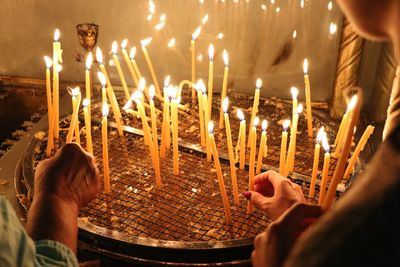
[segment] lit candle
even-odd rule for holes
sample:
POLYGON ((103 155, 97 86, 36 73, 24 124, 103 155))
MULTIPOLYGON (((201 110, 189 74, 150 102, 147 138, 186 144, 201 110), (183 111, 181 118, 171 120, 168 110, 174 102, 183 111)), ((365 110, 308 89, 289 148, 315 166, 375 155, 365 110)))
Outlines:
POLYGON ((61 45, 59 41, 60 36, 60 32, 57 28, 54 33, 53 52, 53 114, 54 126, 53 131, 54 129, 54 138, 58 140, 59 138, 59 72, 61 71, 61 67, 58 63, 62 63, 62 54, 61 45))
POLYGON ((103 56, 101 51, 99 47, 97 47, 96 52, 96 58, 99 64, 99 68, 100 70, 103 74, 106 80, 107 84, 106 90, 108 98, 110 101, 111 106, 117 126, 117 129, 120 136, 123 136, 123 131, 121 121, 122 118, 118 103, 112 87, 112 85, 109 78, 104 65, 103 62, 103 56))
POLYGON ((351 113, 349 125, 344 133, 343 138, 343 148, 334 171, 328 191, 325 200, 324 198, 323 209, 326 210, 330 207, 333 201, 336 191, 336 189, 342 178, 345 170, 345 166, 347 162, 349 152, 354 133, 353 130, 355 126, 358 122, 362 104, 362 92, 360 91, 354 96, 356 99, 355 101, 356 103, 351 113))
POLYGON ((139 84, 139 79, 136 72, 135 71, 132 63, 127 52, 126 48, 128 40, 126 39, 124 39, 121 43, 121 49, 124 60, 127 66, 131 76, 137 88, 139 84))
MULTIPOLYGON (((254 190, 254 186, 255 166, 255 156, 256 152, 257 142, 256 128, 259 122, 259 118, 255 117, 253 121, 253 125, 251 128, 250 136, 251 142, 250 152, 249 167, 249 181, 248 183, 249 191, 253 191, 254 190)), ((247 213, 251 213, 253 208, 251 203, 249 200, 247 209, 247 213)))
MULTIPOLYGON (((196 60, 195 43, 201 31, 201 26, 199 26, 192 35, 191 46, 191 54, 192 78, 192 83, 195 83, 196 77, 196 60)), ((192 99, 194 99, 195 95, 194 96, 195 92, 193 87, 192 90, 192 99)))
POLYGON ((267 120, 263 120, 262 123, 262 131, 260 143, 258 156, 256 168, 256 174, 259 174, 261 171, 261 167, 263 158, 266 157, 265 153, 267 149, 266 150, 267 139, 266 132, 268 124, 267 120))
POLYGON ((160 163, 159 163, 158 142, 157 125, 156 118, 156 114, 155 110, 154 101, 153 99, 155 94, 155 89, 153 85, 150 85, 149 89, 150 103, 151 116, 152 128, 152 138, 153 144, 154 160, 153 164, 155 168, 156 176, 156 185, 157 187, 161 187, 162 183, 161 182, 160 163))
POLYGON ((89 111, 88 107, 90 106, 90 100, 86 98, 86 99, 83 100, 83 109, 85 122, 86 134, 86 141, 87 151, 93 155, 93 149, 91 131, 91 127, 90 120, 89 111))
POLYGON ((213 131, 214 125, 212 121, 210 121, 208 125, 209 136, 208 139, 210 139, 211 148, 213 156, 215 167, 217 171, 217 175, 221 194, 225 212, 227 224, 231 224, 232 220, 231 219, 231 214, 227 195, 224 181, 221 166, 219 160, 218 154, 214 138, 213 131))
POLYGON ((169 88, 170 76, 165 77, 164 86, 164 92, 163 113, 162 129, 161 136, 161 142, 160 155, 163 159, 165 157, 166 151, 166 150, 170 147, 166 144, 170 142, 170 120, 169 115, 170 111, 169 98, 169 88))
POLYGON ((90 126, 91 124, 91 89, 90 84, 91 86, 90 73, 90 69, 92 65, 93 60, 93 56, 91 52, 89 52, 88 57, 87 55, 85 66, 86 64, 85 73, 85 90, 86 90, 85 94, 85 98, 89 100, 88 110, 89 120, 90 126))
POLYGON ((344 178, 345 179, 349 178, 350 173, 352 172, 355 164, 361 151, 363 151, 364 147, 374 130, 374 127, 370 125, 369 125, 364 132, 355 149, 347 167, 345 171, 343 179, 344 178))
MULTIPOLYGON (((209 111, 208 113, 209 107, 208 109, 209 104, 205 87, 205 85, 203 89, 202 87, 203 93, 203 106, 204 118, 205 124, 204 122, 205 127, 207 127, 206 131, 208 131, 208 124, 210 120, 209 111)), ((206 144, 207 160, 210 161, 211 161, 212 152, 211 149, 210 145, 209 138, 206 139, 206 144)))
POLYGON ((224 70, 223 83, 221 95, 221 104, 219 122, 219 127, 221 130, 224 126, 223 119, 224 114, 223 109, 223 102, 226 96, 227 92, 228 75, 229 69, 229 60, 227 51, 224 48, 223 53, 223 58, 225 67, 224 70))
POLYGON ((312 120, 311 100, 310 84, 309 80, 308 69, 308 60, 306 59, 305 58, 303 64, 304 80, 305 86, 306 106, 307 122, 308 136, 312 138, 313 137, 312 120))
MULTIPOLYGON (((296 87, 291 87, 292 101, 292 120, 294 119, 296 112, 298 104, 298 99, 297 99, 299 91, 298 90, 296 87)), ((292 122, 293 124, 293 121, 292 122)))
POLYGON ((285 167, 286 153, 287 143, 287 139, 288 135, 287 130, 290 125, 290 120, 285 120, 283 123, 283 130, 281 139, 281 143, 280 160, 280 166, 279 171, 281 175, 284 175, 285 167))
POLYGON ((324 135, 324 127, 321 127, 318 132, 316 140, 316 142, 314 150, 314 156, 312 172, 310 186, 309 194, 309 198, 313 198, 315 193, 315 186, 317 177, 319 161, 320 151, 320 142, 321 142, 324 135))
POLYGON ((291 131, 289 147, 287 157, 285 169, 285 175, 283 176, 288 176, 289 172, 294 170, 294 165, 296 149, 297 138, 297 134, 299 115, 303 109, 303 105, 299 104, 297 108, 296 113, 294 117, 292 126, 291 131))
POLYGON ((142 40, 141 41, 141 47, 147 63, 153 80, 156 91, 156 95, 158 95, 161 99, 161 93, 159 84, 155 73, 153 65, 147 50, 147 45, 149 45, 152 40, 152 37, 142 40))
POLYGON ((212 109, 213 101, 212 103, 213 91, 213 66, 214 52, 214 48, 213 44, 210 44, 209 49, 209 68, 208 87, 208 115, 211 120, 212 113, 212 109))
POLYGON ((174 161, 173 167, 174 173, 175 175, 179 175, 179 163, 178 142, 178 108, 177 110, 178 101, 176 98, 176 93, 175 95, 171 100, 171 113, 172 125, 173 155, 173 163, 174 161))
MULTIPOLYGON (((259 101, 260 93, 260 89, 262 85, 262 81, 261 79, 257 79, 256 83, 256 87, 254 97, 252 112, 251 118, 250 125, 253 125, 254 118, 255 118, 258 112, 259 101)), ((251 128, 249 128, 249 133, 247 146, 250 147, 251 147, 251 140, 250 136, 251 128)))
POLYGON ((78 113, 81 99, 81 95, 79 87, 77 87, 70 90, 69 91, 72 97, 72 105, 73 103, 72 110, 74 112, 72 112, 70 125, 67 136, 66 143, 71 143, 78 119, 78 113))
POLYGON ((101 122, 102 128, 102 145, 103 167, 104 185, 104 189, 105 193, 110 193, 110 179, 109 170, 108 149, 108 131, 107 127, 108 122, 107 121, 107 117, 109 112, 109 108, 107 102, 103 102, 102 109, 102 113, 103 117, 101 122))
POLYGON ((224 97, 222 108, 224 112, 224 117, 226 132, 227 141, 228 149, 228 154, 230 162, 230 164, 231 180, 235 204, 238 205, 239 203, 239 197, 237 181, 235 162, 234 156, 233 145, 232 140, 230 123, 229 119, 228 110, 229 101, 227 97, 224 97))
POLYGON ((145 123, 141 123, 143 124, 144 137, 144 141, 146 145, 150 145, 151 143, 151 138, 150 129, 147 122, 147 117, 144 108, 143 101, 143 92, 146 85, 146 80, 142 77, 139 81, 139 85, 138 90, 133 93, 130 99, 135 101, 138 107, 138 109, 139 115, 144 117, 145 123), (142 107, 143 109, 143 114, 139 114, 141 113, 140 107, 142 107), (140 98, 140 101, 137 101, 137 98, 140 98), (147 131, 149 131, 149 134, 146 134, 147 131))
POLYGON ((329 149, 330 151, 329 144, 327 138, 326 131, 322 140, 322 144, 324 148, 325 152, 324 159, 322 175, 320 188, 320 192, 318 201, 318 205, 322 205, 324 201, 325 197, 327 180, 328 180, 328 175, 330 160, 330 156, 329 149))
POLYGON ((130 99, 130 95, 128 87, 122 70, 117 53, 118 49, 118 44, 115 40, 112 44, 112 54, 113 60, 117 70, 123 88, 125 93, 126 100, 128 100, 130 99))
POLYGON ((132 47, 130 51, 129 57, 136 74, 136 75, 138 79, 139 80, 142 76, 139 68, 135 59, 136 51, 136 47, 132 47))
POLYGON ((53 121, 53 111, 51 90, 51 86, 50 69, 52 65, 52 61, 49 57, 45 56, 44 58, 46 65, 46 91, 47 99, 48 119, 48 138, 46 152, 46 156, 49 157, 54 146, 54 142, 53 121))
POLYGON ((102 72, 98 72, 97 75, 100 82, 102 86, 102 103, 106 102, 107 100, 106 86, 107 84, 106 79, 103 73, 102 72))
POLYGON ((200 143, 202 148, 206 147, 205 134, 205 127, 204 122, 205 122, 204 118, 203 103, 203 95, 206 90, 204 83, 200 78, 196 85, 198 101, 199 114, 200 134, 200 143))
POLYGON ((238 144, 240 144, 240 153, 239 160, 240 158, 239 167, 240 169, 244 169, 245 163, 245 154, 246 130, 246 122, 244 116, 244 115, 241 109, 238 109, 237 111, 237 115, 240 121, 240 128, 239 133, 238 144))

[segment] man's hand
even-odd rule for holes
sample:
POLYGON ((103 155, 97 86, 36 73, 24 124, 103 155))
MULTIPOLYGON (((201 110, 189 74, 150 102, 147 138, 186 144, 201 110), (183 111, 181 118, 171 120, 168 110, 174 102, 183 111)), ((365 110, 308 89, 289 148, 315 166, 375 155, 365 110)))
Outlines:
POLYGON ((255 176, 254 191, 243 192, 243 195, 254 204, 266 212, 273 221, 275 220, 283 213, 294 204, 300 202, 305 202, 305 198, 302 191, 302 188, 298 185, 274 171, 268 171, 255 176))

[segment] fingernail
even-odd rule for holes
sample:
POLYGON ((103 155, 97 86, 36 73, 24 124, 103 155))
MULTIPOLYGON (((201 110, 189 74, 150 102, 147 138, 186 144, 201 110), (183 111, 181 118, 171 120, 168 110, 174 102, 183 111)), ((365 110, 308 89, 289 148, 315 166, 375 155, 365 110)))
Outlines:
POLYGON ((245 191, 242 193, 244 197, 248 200, 250 200, 251 196, 251 192, 249 191, 245 191))

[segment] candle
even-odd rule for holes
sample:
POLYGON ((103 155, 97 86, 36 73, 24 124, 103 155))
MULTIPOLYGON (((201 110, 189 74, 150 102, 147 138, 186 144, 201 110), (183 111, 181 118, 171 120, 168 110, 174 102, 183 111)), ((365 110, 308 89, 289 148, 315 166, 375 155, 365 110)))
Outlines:
POLYGON ((178 143, 178 108, 177 110, 178 101, 176 98, 176 91, 174 95, 174 98, 171 99, 171 111, 172 127, 173 147, 173 165, 174 175, 179 175, 179 164, 178 143))
POLYGON ((74 97, 72 100, 72 106, 76 105, 77 113, 76 118, 77 116, 77 119, 75 125, 74 133, 75 137, 75 142, 80 145, 81 144, 80 139, 80 125, 79 127, 80 122, 78 116, 80 104, 81 99, 81 95, 79 95, 79 103, 74 103, 74 97))
MULTIPOLYGON (((249 181, 248 183, 249 191, 253 191, 254 190, 254 186, 255 166, 255 157, 257 144, 256 139, 257 137, 256 132, 256 128, 259 122, 259 118, 255 117, 253 121, 253 125, 251 129, 250 135, 251 143, 250 151, 249 168, 249 181)), ((247 209, 247 213, 251 213, 253 208, 251 203, 249 200, 247 209)))
POLYGON ((314 149, 314 156, 312 172, 310 186, 309 194, 309 198, 313 198, 315 193, 315 186, 317 177, 319 160, 320 150, 320 142, 321 142, 324 135, 324 127, 321 127, 318 132, 316 140, 315 148, 314 149))
POLYGON ((130 51, 129 57, 132 65, 134 69, 137 76, 138 80, 142 77, 141 73, 135 59, 136 51, 136 47, 132 47, 130 51))
POLYGON ((121 49, 124 60, 127 66, 131 76, 137 88, 139 84, 139 79, 136 72, 135 71, 132 63, 127 52, 126 48, 128 40, 126 39, 124 39, 121 43, 121 49))
MULTIPOLYGON (((204 85, 203 92, 203 105, 204 119, 205 123, 204 124, 207 129, 204 130, 208 130, 208 125, 210 120, 210 117, 208 111, 209 110, 208 108, 209 104, 205 87, 204 85)), ((212 152, 211 149, 210 145, 209 138, 206 139, 206 144, 207 160, 210 161, 211 161, 212 152)))
MULTIPOLYGON (((196 60, 195 43, 201 31, 201 26, 199 26, 192 35, 191 46, 191 55, 192 79, 192 83, 195 83, 196 77, 196 60)), ((195 92, 193 87, 192 90, 192 99, 194 99, 195 95, 194 96, 195 92)))
POLYGON ((91 132, 91 128, 89 111, 88 107, 90 106, 90 100, 86 98, 86 99, 83 100, 83 107, 85 123, 86 133, 86 141, 87 151, 93 155, 93 149, 91 132))
POLYGON ((297 99, 299 91, 298 90, 296 87, 291 87, 292 101, 292 123, 293 125, 293 120, 295 116, 298 104, 298 99, 297 99))
POLYGON ((70 93, 72 97, 72 112, 70 125, 67 136, 66 143, 71 143, 72 141, 73 136, 75 128, 76 128, 75 125, 77 124, 78 118, 78 114, 81 97, 80 91, 79 87, 77 87, 72 89, 68 88, 70 93))
POLYGON ((373 132, 374 131, 374 127, 370 125, 368 125, 361 138, 358 143, 346 169, 343 178, 345 179, 349 178, 350 173, 351 173, 361 151, 363 151, 364 148, 366 143, 373 132))
POLYGON ((155 162, 153 162, 154 168, 155 166, 156 178, 156 185, 157 187, 161 187, 161 182, 160 165, 159 161, 158 144, 158 137, 157 130, 156 115, 154 103, 153 99, 155 94, 155 90, 154 85, 150 85, 149 89, 150 103, 151 116, 152 130, 152 136, 153 146, 154 158, 155 162))
POLYGON ((286 163, 285 169, 284 176, 288 176, 289 172, 294 170, 294 163, 296 150, 297 136, 297 132, 299 116, 303 109, 303 105, 299 104, 297 108, 296 113, 293 119, 293 122, 291 130, 290 141, 289 146, 286 163))
POLYGON ((111 106, 117 126, 117 129, 120 136, 123 136, 123 131, 121 121, 122 117, 121 114, 116 97, 113 90, 112 85, 109 78, 104 65, 103 62, 103 56, 101 51, 99 47, 97 47, 96 52, 96 58, 99 64, 99 68, 100 70, 103 74, 107 83, 106 91, 107 93, 108 98, 110 101, 111 106))
POLYGON ((146 145, 150 145, 151 143, 151 138, 150 129, 147 122, 147 117, 144 109, 143 100, 143 91, 146 85, 146 80, 142 77, 139 81, 139 85, 138 90, 133 93, 135 94, 132 94, 131 100, 133 100, 137 103, 138 107, 138 111, 140 116, 140 105, 143 109, 143 115, 145 123, 141 123, 143 124, 144 137, 144 141, 146 145), (146 134, 147 129, 148 127, 149 134, 146 134), (137 98, 140 98, 140 100, 138 103, 137 98))
MULTIPOLYGON (((254 125, 253 124, 254 119, 258 112, 259 99, 260 95, 260 89, 262 85, 262 81, 261 79, 257 79, 256 83, 256 87, 254 97, 252 112, 251 118, 250 125, 254 125)), ((249 134, 247 146, 250 147, 251 147, 251 140, 250 136, 251 128, 249 128, 249 134)))
POLYGON ((219 160, 218 154, 214 138, 213 131, 214 125, 212 121, 210 121, 208 125, 209 136, 208 139, 210 139, 211 148, 213 156, 215 167, 217 171, 217 175, 221 194, 225 212, 227 224, 231 224, 231 221, 232 223, 230 209, 227 195, 224 181, 221 166, 219 160))
POLYGON ((55 139, 59 139, 59 72, 61 71, 61 67, 58 63, 62 63, 62 54, 61 45, 59 41, 60 36, 60 32, 57 28, 54 33, 53 52, 53 109, 54 137, 55 139))
POLYGON ((163 119, 162 123, 161 142, 160 155, 163 159, 165 156, 166 150, 170 147, 166 144, 170 142, 170 119, 169 114, 170 110, 169 99, 169 93, 170 89, 169 87, 170 77, 169 75, 165 78, 164 85, 164 90, 163 119))
POLYGON ((107 101, 106 86, 107 84, 106 79, 103 73, 102 72, 98 72, 97 75, 100 82, 102 86, 102 103, 106 102, 107 101))
POLYGON ((285 167, 286 154, 287 142, 287 130, 290 125, 290 120, 285 120, 283 123, 283 128, 281 140, 281 144, 280 159, 280 166, 279 171, 281 175, 284 175, 285 167))
POLYGON ((310 85, 308 71, 308 60, 306 59, 304 59, 303 66, 304 78, 305 88, 306 102, 306 106, 307 122, 308 136, 312 138, 313 136, 312 127, 312 117, 311 102, 311 98, 310 85))
POLYGON ((327 139, 326 132, 325 132, 322 140, 322 144, 324 148, 325 152, 324 159, 322 175, 320 188, 320 192, 318 201, 318 205, 322 205, 324 201, 325 197, 327 180, 328 180, 328 174, 330 161, 329 144, 327 139))
POLYGON ((213 91, 213 66, 214 52, 214 48, 213 44, 210 44, 209 49, 209 66, 208 93, 208 115, 211 120, 212 113, 212 109, 213 101, 212 103, 213 91))
POLYGON ((240 144, 240 157, 239 155, 240 160, 239 167, 240 169, 244 169, 245 161, 245 149, 246 131, 246 122, 244 116, 244 115, 241 109, 238 109, 237 111, 237 115, 240 121, 240 128, 239 133, 238 144, 240 144))
POLYGON ((256 168, 256 174, 259 174, 261 171, 261 167, 263 158, 266 157, 265 152, 267 150, 266 147, 267 139, 266 132, 268 124, 267 120, 263 120, 262 123, 262 131, 260 143, 258 156, 256 168))
POLYGON ((224 126, 223 119, 224 114, 223 107, 223 102, 226 96, 227 92, 228 73, 229 71, 229 60, 227 51, 224 48, 223 53, 223 58, 225 67, 224 70, 223 83, 221 95, 221 104, 219 122, 219 127, 221 130, 224 126))
POLYGON ((155 86, 157 96, 158 95, 161 99, 161 93, 159 84, 155 73, 153 65, 147 50, 147 45, 152 41, 152 37, 142 40, 141 41, 141 47, 147 63, 155 86))
POLYGON ((230 123, 229 119, 228 110, 229 101, 227 97, 224 97, 222 108, 224 112, 224 117, 226 133, 228 149, 228 154, 230 162, 230 164, 231 180, 235 204, 238 205, 239 203, 239 197, 237 181, 235 162, 234 155, 232 140, 230 123))
POLYGON ((117 70, 120 80, 125 93, 126 100, 128 100, 130 99, 130 95, 128 87, 122 70, 117 53, 118 48, 118 44, 115 40, 112 44, 112 54, 113 60, 117 70))
POLYGON ((203 103, 203 94, 205 93, 206 89, 203 81, 200 79, 197 83, 196 85, 198 101, 199 116, 200 138, 200 143, 202 148, 206 147, 205 134, 205 127, 204 122, 205 122, 204 118, 203 103))
POLYGON ((49 157, 54 146, 54 142, 53 121, 53 111, 51 90, 51 86, 50 69, 52 65, 52 61, 49 57, 45 56, 44 58, 46 65, 46 91, 47 99, 48 119, 48 136, 46 152, 46 156, 49 157))
POLYGON ((109 170, 108 149, 108 140, 107 117, 109 112, 109 108, 107 102, 103 102, 102 109, 102 113, 103 117, 101 122, 102 130, 102 141, 103 169, 104 183, 104 187, 105 193, 110 193, 110 181, 109 170))
POLYGON ((354 97, 357 99, 355 101, 356 103, 353 110, 352 110, 350 118, 349 125, 344 133, 343 138, 343 148, 334 171, 329 188, 323 203, 323 209, 326 210, 330 207, 333 201, 336 191, 337 186, 343 177, 345 165, 346 164, 353 136, 353 130, 358 121, 361 109, 362 103, 362 92, 359 90, 357 94, 354 97))

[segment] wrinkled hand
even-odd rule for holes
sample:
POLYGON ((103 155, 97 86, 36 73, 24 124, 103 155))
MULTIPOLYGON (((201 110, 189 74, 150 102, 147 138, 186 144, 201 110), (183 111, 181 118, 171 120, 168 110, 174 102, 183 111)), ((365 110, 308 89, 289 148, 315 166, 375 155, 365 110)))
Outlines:
POLYGON ((300 186, 292 182, 275 171, 268 171, 255 176, 254 187, 254 191, 244 192, 244 196, 257 206, 266 212, 273 221, 275 220, 283 213, 294 204, 298 202, 304 202, 306 201, 300 186))
POLYGON ((254 249, 251 256, 253 267, 266 267, 264 266, 273 267, 282 266, 292 247, 298 236, 307 228, 322 214, 322 210, 320 206, 311 205, 303 203, 297 203, 287 210, 284 214, 271 224, 268 227, 266 231, 256 236, 254 243, 254 249))
POLYGON ((52 196, 72 204, 76 203, 78 209, 82 208, 95 198, 100 188, 99 171, 95 163, 94 157, 90 154, 86 152, 77 144, 71 143, 63 146, 52 158, 41 161, 38 165, 35 172, 34 198, 40 196, 45 197, 52 196))

